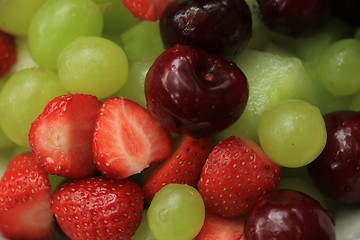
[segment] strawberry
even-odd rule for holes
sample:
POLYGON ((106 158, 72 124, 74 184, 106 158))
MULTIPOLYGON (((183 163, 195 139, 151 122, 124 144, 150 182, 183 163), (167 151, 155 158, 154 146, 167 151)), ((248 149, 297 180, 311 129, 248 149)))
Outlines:
POLYGON ((95 177, 68 182, 60 186, 54 193, 52 197, 51 208, 55 215, 56 219, 64 233, 74 240, 99 239, 117 239, 130 240, 140 224, 142 219, 143 201, 140 187, 131 179, 116 180, 107 178, 103 176, 97 176, 95 177))
POLYGON ((37 162, 35 155, 29 151, 18 155, 11 160, 0 182, 0 230, 4 236, 10 239, 19 239, 23 240, 30 239, 50 239, 55 233, 55 220, 50 207, 51 199, 51 187, 48 174, 42 171, 37 162))
POLYGON ((29 134, 30 147, 37 157, 46 172, 57 175, 74 179, 87 177, 93 175, 97 171, 92 158, 92 148, 91 150, 92 135, 98 110, 102 104, 95 96, 82 94, 67 94, 55 98, 49 102, 36 120, 32 123, 29 134))
POLYGON ((11 70, 12 66, 17 62, 17 51, 16 47, 15 38, 13 35, 10 35, 0 30, 0 79, 11 70))
POLYGON ((225 218, 207 211, 206 210, 204 223, 202 228, 198 235, 197 234, 196 240, 245 240, 244 234, 245 218, 243 216, 231 218, 225 218))
POLYGON ((93 153, 97 168, 106 176, 115 179, 123 179, 140 172, 152 164, 163 160, 167 158, 171 155, 173 148, 173 141, 170 132, 161 126, 161 124, 154 119, 144 107, 128 99, 116 97, 105 100, 98 114, 93 137, 93 153))
POLYGON ((145 176, 144 184, 143 186, 144 198, 147 203, 150 203, 156 192, 157 192, 164 186, 169 183, 174 183, 187 184, 191 186, 196 187, 198 181, 199 181, 202 168, 206 160, 214 145, 214 141, 212 137, 194 139, 193 137, 187 136, 181 136, 180 143, 176 150, 171 157, 159 164, 154 171, 145 176))
POLYGON ((134 16, 139 18, 143 20, 151 21, 155 21, 160 19, 162 15, 162 14, 170 2, 171 3, 176 1, 178 0, 122 0, 124 5, 127 7, 134 16))
POLYGON ((216 145, 210 154, 203 168, 198 186, 199 191, 203 198, 206 208, 213 213, 226 217, 240 216, 246 214, 248 207, 258 198, 264 194, 275 189, 279 186, 281 175, 281 167, 273 162, 265 154, 260 147, 250 140, 242 139, 235 136, 231 136, 216 145))

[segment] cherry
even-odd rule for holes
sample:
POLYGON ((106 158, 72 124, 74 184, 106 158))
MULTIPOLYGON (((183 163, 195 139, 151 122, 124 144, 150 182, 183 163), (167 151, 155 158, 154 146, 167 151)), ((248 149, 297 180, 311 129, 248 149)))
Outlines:
POLYGON ((244 49, 250 40, 252 31, 252 20, 250 10, 245 0, 189 0, 177 5, 172 5, 171 9, 167 9, 166 12, 160 21, 160 30, 162 39, 165 46, 169 48, 177 44, 189 45, 197 47, 229 59, 233 57, 244 49))
POLYGON ((235 64, 220 57, 209 53, 198 48, 182 45, 177 45, 168 49, 159 56, 149 70, 146 76, 145 83, 145 94, 148 108, 152 116, 163 124, 162 125, 171 131, 194 136, 201 136, 214 134, 226 128, 239 118, 243 111, 247 103, 249 91, 247 79, 241 70, 235 64))
POLYGON ((324 115, 324 118, 327 130, 327 142, 324 149, 317 159, 307 166, 310 175, 314 182, 319 188, 322 191, 332 198, 344 203, 360 203, 360 112, 350 111, 336 111, 324 115))
POLYGON ((324 25, 329 20, 332 15, 332 0, 261 0, 257 0, 259 6, 262 19, 265 24, 270 30, 293 37, 297 37, 310 35, 314 33, 324 25))
POLYGON ((245 220, 245 238, 248 240, 267 240, 271 239, 282 240, 336 240, 335 227, 335 222, 334 217, 315 200, 309 196, 303 193, 291 190, 275 190, 264 195, 253 203, 249 210, 245 220))

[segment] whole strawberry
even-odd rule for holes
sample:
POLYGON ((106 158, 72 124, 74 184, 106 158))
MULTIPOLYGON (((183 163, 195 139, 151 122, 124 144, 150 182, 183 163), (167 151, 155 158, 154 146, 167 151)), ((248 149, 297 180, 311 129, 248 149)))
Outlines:
POLYGON ((157 165, 153 171, 152 168, 147 176, 145 173, 145 182, 143 186, 144 198, 147 203, 150 203, 155 194, 164 186, 171 183, 187 184, 191 186, 196 187, 199 180, 202 168, 206 160, 214 145, 214 139, 211 137, 198 138, 198 139, 188 136, 181 136, 176 151, 171 156, 171 157, 157 165))
POLYGON ((51 187, 48 174, 43 172, 37 162, 35 155, 30 152, 25 152, 15 157, 9 164, 0 182, 0 231, 5 237, 14 240, 50 239, 55 233, 55 220, 50 207, 51 199, 51 187))
POLYGON ((15 40, 14 36, 8 34, 0 30, 0 79, 6 74, 8 73, 17 60, 17 53, 15 40))
POLYGON ((51 208, 55 215, 56 219, 64 233, 74 240, 84 240, 117 239, 130 240, 141 223, 143 206, 142 194, 139 186, 132 179, 116 180, 110 179, 103 176, 99 176, 90 178, 68 182, 60 186, 53 195, 51 208))
POLYGON ((200 192, 204 200, 205 206, 209 211, 224 217, 232 217, 246 214, 248 207, 258 198, 267 192, 277 189, 280 182, 281 174, 281 167, 273 162, 263 153, 262 149, 250 140, 245 140, 235 136, 231 136, 218 144, 210 154, 203 168, 198 186, 200 192))

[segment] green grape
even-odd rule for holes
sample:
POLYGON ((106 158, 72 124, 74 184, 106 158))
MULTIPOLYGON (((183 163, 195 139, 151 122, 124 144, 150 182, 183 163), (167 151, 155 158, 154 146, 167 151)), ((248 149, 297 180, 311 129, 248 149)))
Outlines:
POLYGON ((90 0, 48 0, 38 11, 33 18, 29 26, 28 37, 29 50, 33 58, 39 66, 55 71, 57 70, 57 65, 58 57, 62 49, 71 42, 80 36, 101 36, 103 25, 103 14, 97 5, 90 0))
POLYGON ((127 79, 128 73, 128 62, 127 57, 122 49, 118 45, 107 39, 99 37, 79 37, 63 49, 59 56, 58 67, 59 80, 66 90, 72 93, 85 93, 94 95, 100 98, 105 98, 117 92, 123 86, 127 79))
POLYGON ((324 88, 328 90, 333 96, 348 96, 360 91, 360 40, 352 39, 344 39, 336 42, 329 46, 320 58, 319 63, 317 69, 317 75, 324 88))
POLYGON ((38 10, 47 0, 0 0, 0 29, 9 33, 16 35, 26 35, 31 20, 34 15, 38 10))
POLYGON ((158 192, 157 192, 150 205, 147 214, 149 227, 156 240, 191 240, 198 234, 201 229, 204 222, 205 214, 205 208, 203 200, 199 192, 194 188, 188 185, 182 184, 170 184, 165 186, 158 192))
POLYGON ((298 58, 290 57, 282 57, 278 55, 254 50, 246 50, 233 60, 242 70, 245 74, 249 83, 249 97, 247 105, 241 117, 232 125, 216 136, 220 140, 225 139, 231 135, 235 135, 250 139, 258 143, 257 129, 261 117, 264 111, 269 109, 282 100, 295 98, 302 99, 315 104, 316 102, 315 96, 316 90, 312 83, 301 62, 298 58))
POLYGON ((92 0, 97 4, 102 4, 105 6, 104 13, 104 34, 116 34, 121 33, 126 30, 138 23, 142 21, 138 18, 134 17, 128 8, 123 4, 122 0, 92 0))
POLYGON ((150 57, 152 58, 142 59, 135 62, 129 66, 129 72, 127 80, 123 87, 120 90, 117 94, 117 96, 125 97, 134 101, 145 107, 146 107, 146 102, 144 90, 144 83, 146 75, 149 69, 153 63, 155 61, 156 57, 150 57))
POLYGON ((325 146, 327 137, 326 129, 324 120, 318 108, 302 100, 290 99, 278 103, 272 108, 264 112, 261 118, 258 129, 258 133, 260 144, 264 151, 272 160, 280 165, 287 167, 299 167, 307 165, 315 159, 322 151, 325 146))
POLYGON ((55 97, 66 93, 59 82, 57 75, 54 72, 40 68, 33 68, 29 69, 25 69, 14 74, 8 79, 1 92, 0 99, 0 113, 1 117, 0 122, 5 134, 15 143, 22 146, 29 146, 28 139, 28 135, 31 124, 42 111, 46 104, 55 97))
POLYGON ((132 240, 155 240, 155 239, 150 229, 148 224, 147 213, 147 209, 145 209, 142 213, 142 220, 140 225, 137 230, 135 234, 131 239, 132 240))
POLYGON ((349 110, 356 111, 360 111, 360 92, 358 92, 358 93, 354 95, 351 99, 349 106, 349 110))
POLYGON ((126 31, 120 35, 120 44, 123 48, 129 59, 129 62, 134 62, 140 59, 148 58, 150 57, 157 56, 162 53, 165 49, 162 42, 158 22, 142 21, 126 31))

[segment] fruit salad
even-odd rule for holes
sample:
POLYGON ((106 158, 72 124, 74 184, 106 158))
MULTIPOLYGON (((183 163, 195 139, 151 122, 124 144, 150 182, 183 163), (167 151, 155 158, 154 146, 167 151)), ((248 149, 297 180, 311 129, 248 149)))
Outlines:
POLYGON ((360 240, 360 33, 359 0, 162 0, 20 0, 0 1, 0 239, 12 240, 85 239, 162 240, 266 240, 270 239, 319 240, 360 240))

